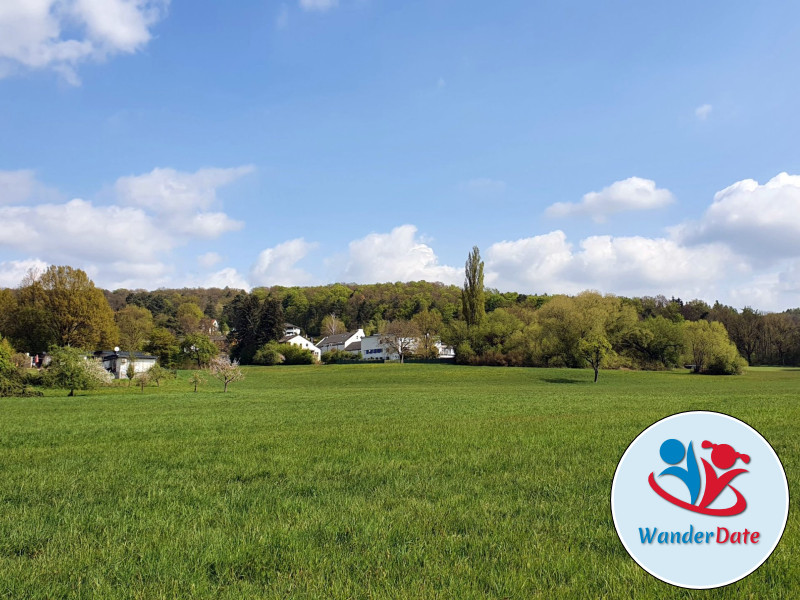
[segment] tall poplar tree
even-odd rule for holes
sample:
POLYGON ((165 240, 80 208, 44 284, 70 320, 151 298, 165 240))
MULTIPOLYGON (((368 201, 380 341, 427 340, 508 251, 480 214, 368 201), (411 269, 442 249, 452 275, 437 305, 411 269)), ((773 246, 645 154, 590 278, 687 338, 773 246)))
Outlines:
POLYGON ((462 291, 462 305, 464 318, 468 326, 480 325, 485 315, 484 284, 484 264, 480 256, 479 248, 474 246, 465 264, 465 278, 464 287, 462 291))

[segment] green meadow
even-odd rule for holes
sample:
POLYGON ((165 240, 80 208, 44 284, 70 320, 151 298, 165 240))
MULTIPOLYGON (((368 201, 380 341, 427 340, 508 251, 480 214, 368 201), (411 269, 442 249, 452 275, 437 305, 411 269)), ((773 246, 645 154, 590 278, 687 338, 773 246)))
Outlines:
POLYGON ((40 398, 0 400, 0 598, 554 598, 784 598, 800 595, 800 534, 796 510, 791 512, 784 538, 770 559, 749 577, 725 588, 699 593, 668 586, 645 573, 630 559, 615 534, 609 507, 610 486, 617 462, 632 439, 653 421, 676 412, 695 409, 722 411, 758 428, 781 456, 793 494, 797 493, 800 452, 800 369, 751 369, 744 376, 714 377, 671 372, 602 371, 596 385, 589 370, 531 369, 384 364, 370 365, 246 368, 246 378, 223 395, 221 384, 212 381, 193 394, 186 373, 161 388, 114 387, 67 398, 63 391, 40 398))

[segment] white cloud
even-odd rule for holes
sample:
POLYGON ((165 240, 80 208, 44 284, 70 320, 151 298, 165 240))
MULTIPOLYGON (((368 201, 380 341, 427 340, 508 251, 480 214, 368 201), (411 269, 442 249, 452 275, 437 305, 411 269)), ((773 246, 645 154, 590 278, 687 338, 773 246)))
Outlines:
POLYGON ((217 188, 227 185, 255 170, 252 164, 233 168, 205 168, 192 173, 183 172, 168 168, 157 168, 150 172, 142 175, 121 177, 116 182, 115 189, 123 203, 139 206, 158 213, 184 213, 207 209, 215 203, 217 188))
POLYGON ((390 233, 372 233, 361 239, 350 242, 348 255, 342 276, 345 281, 362 283, 424 280, 460 284, 463 277, 462 271, 453 267, 439 264, 438 259, 432 248, 416 236, 417 228, 412 225, 405 225, 394 228, 390 233))
POLYGON ((0 288, 13 288, 18 286, 29 270, 42 271, 46 270, 48 264, 38 259, 28 259, 26 260, 16 260, 0 262, 0 288))
POLYGON ((308 243, 302 237, 281 243, 274 247, 263 250, 258 257, 251 269, 250 278, 253 285, 262 286, 282 285, 288 286, 309 284, 313 278, 309 273, 300 268, 296 267, 297 263, 308 255, 311 251, 317 247, 317 243, 308 243))
MULTIPOLYGON (((241 228, 243 224, 230 218, 225 213, 206 210, 217 203, 216 188, 250 172, 251 166, 235 169, 204 169, 192 174, 166 169, 157 169, 143 176, 121 178, 115 187, 120 204, 100 205, 79 198, 62 203, 43 202, 52 192, 38 183, 29 171, 0 172, 0 189, 11 190, 6 197, 14 201, 12 205, 0 205, 0 247, 31 254, 58 264, 70 263, 83 268, 98 279, 98 283, 112 287, 154 287, 170 283, 171 271, 163 262, 176 247, 193 239, 215 238, 226 232, 241 228)), ((240 285, 243 280, 224 270, 206 276, 240 285)), ((215 265, 213 252, 203 257, 209 268, 215 265)))
POLYGON ((222 257, 218 253, 214 252, 207 252, 197 257, 198 264, 205 268, 212 268, 218 264, 222 261, 222 257))
POLYGON ((228 287, 236 289, 250 290, 250 285, 240 273, 235 268, 227 267, 209 275, 203 278, 193 285, 203 287, 214 287, 223 288, 228 287))
POLYGON ((576 293, 585 289, 597 289, 622 295, 679 294, 690 297, 706 296, 715 289, 715 284, 730 276, 746 274, 748 270, 746 262, 734 256, 723 245, 706 245, 698 247, 685 247, 672 240, 660 238, 595 236, 581 240, 575 251, 562 231, 555 231, 544 235, 493 244, 486 253, 486 284, 502 289, 531 293, 576 293))
POLYGON ((306 11, 318 11, 323 12, 335 7, 338 6, 338 0, 299 0, 299 4, 302 9, 306 11))
POLYGON ((174 246, 174 242, 162 232, 145 212, 137 208, 113 206, 95 206, 92 202, 76 199, 63 204, 44 204, 33 206, 18 206, 0 207, 0 244, 24 251, 38 252, 47 256, 94 260, 99 254, 110 260, 127 259, 132 257, 153 258, 158 252, 168 250, 174 246))
POLYGON ((21 68, 34 69, 50 68, 61 74, 71 84, 80 84, 76 68, 84 61, 102 61, 115 54, 136 52, 152 39, 151 27, 164 16, 169 0, 4 0, 0 5, 0 76, 9 74, 21 68))
POLYGON ((192 173, 183 172, 168 168, 157 168, 147 174, 123 177, 117 180, 115 188, 121 203, 143 208, 159 216, 159 220, 172 233, 188 237, 211 238, 243 228, 243 223, 229 218, 225 213, 208 211, 217 201, 217 189, 253 172, 255 167, 248 165, 234 168, 205 168, 192 173))
POLYGON ((800 176, 781 173, 763 185, 751 179, 739 181, 715 194, 713 202, 699 221, 689 223, 673 228, 673 235, 683 243, 692 244, 711 242, 722 242, 739 251, 764 262, 783 260, 788 257, 800 257, 800 176))
POLYGON ((712 105, 708 104, 704 104, 697 107, 694 112, 695 116, 700 120, 706 120, 710 115, 713 109, 712 105))
POLYGON ((26 201, 32 194, 36 185, 34 173, 32 170, 20 170, 16 171, 0 171, 0 205, 7 204, 18 204, 26 201))
POLYGON ((609 215, 625 211, 650 210, 663 207, 673 202, 674 198, 669 190, 657 188, 654 181, 637 177, 631 177, 624 180, 618 181, 598 192, 591 192, 584 195, 581 202, 577 203, 561 202, 553 204, 546 209, 546 215, 554 217, 580 216, 587 215, 597 222, 604 222, 609 215))
POLYGON ((21 204, 34 197, 40 201, 45 200, 55 200, 59 198, 57 191, 46 186, 37 181, 33 170, 0 171, 0 205, 10 205, 21 204))

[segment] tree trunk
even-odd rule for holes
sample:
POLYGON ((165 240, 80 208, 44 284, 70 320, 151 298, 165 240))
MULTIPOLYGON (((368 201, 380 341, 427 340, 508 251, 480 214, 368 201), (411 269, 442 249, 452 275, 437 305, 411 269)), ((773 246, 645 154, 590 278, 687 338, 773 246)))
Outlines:
POLYGON ((72 389, 71 389, 68 395, 68 397, 74 397, 75 395, 75 391, 72 389))
POLYGON ((598 376, 599 366, 595 366, 597 367, 594 367, 594 383, 596 383, 598 379, 598 376))
POLYGON ((227 392, 228 382, 229 381, 224 381, 224 392, 227 392))

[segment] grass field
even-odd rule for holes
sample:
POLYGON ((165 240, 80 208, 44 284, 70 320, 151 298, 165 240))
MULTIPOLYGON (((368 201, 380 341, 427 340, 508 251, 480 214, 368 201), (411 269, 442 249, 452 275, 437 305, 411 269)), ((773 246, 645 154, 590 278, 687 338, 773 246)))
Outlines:
POLYGON ((741 377, 703 377, 685 373, 602 372, 595 386, 590 371, 378 364, 372 365, 254 368, 226 394, 213 383, 192 394, 185 374, 165 388, 103 390, 79 396, 0 400, 0 598, 501 598, 741 598, 783 598, 800 596, 800 534, 796 511, 791 512, 784 538, 771 558, 749 578, 722 589, 699 593, 671 587, 646 574, 629 558, 615 534, 609 507, 610 484, 616 464, 629 442, 654 420, 681 410, 720 410, 749 422, 769 440, 783 461, 793 495, 797 492, 800 451, 800 369, 753 369, 741 377))

